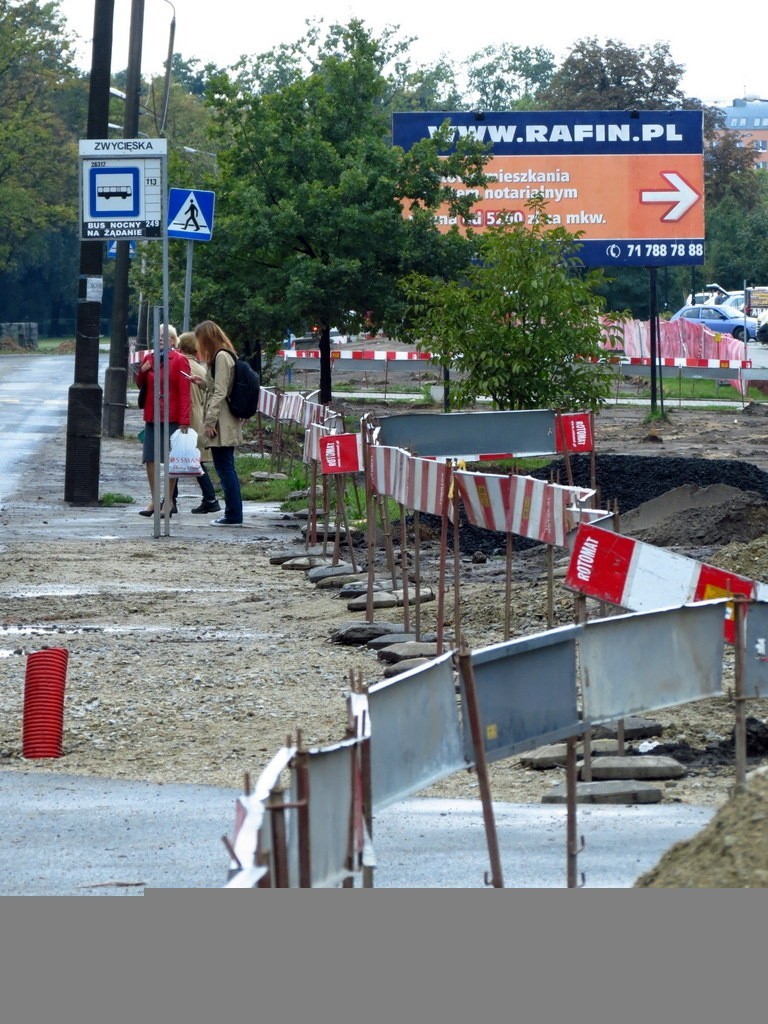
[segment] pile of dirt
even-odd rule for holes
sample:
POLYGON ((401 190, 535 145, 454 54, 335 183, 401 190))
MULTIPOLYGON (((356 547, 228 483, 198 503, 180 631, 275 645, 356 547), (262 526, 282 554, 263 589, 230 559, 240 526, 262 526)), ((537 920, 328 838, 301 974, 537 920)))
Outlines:
POLYGON ((690 840, 675 844, 653 869, 638 878, 634 888, 747 888, 768 887, 768 766, 757 769, 748 775, 743 785, 736 788, 731 797, 719 810, 707 826, 690 840))
POLYGON ((768 499, 753 491, 743 491, 725 484, 718 484, 702 487, 692 484, 686 484, 642 504, 621 517, 621 533, 657 546, 688 549, 719 545, 727 538, 731 541, 748 542, 768 533, 768 499))
MULTIPOLYGON (((768 533, 768 473, 749 462, 727 459, 597 455, 595 462, 595 482, 598 488, 599 506, 610 510, 617 506, 620 516, 622 533, 659 546, 693 550, 739 541, 749 541, 768 533)), ((463 507, 460 511, 460 547, 464 554, 483 553, 488 556, 504 553, 507 535, 474 527, 468 522, 463 507)), ((572 479, 576 486, 591 487, 592 467, 589 456, 571 458, 572 479)), ((531 473, 536 478, 566 483, 568 478, 563 460, 555 460, 549 466, 531 473)), ((541 546, 538 541, 515 536, 514 549, 518 552, 541 546)), ((440 520, 423 514, 421 522, 439 534, 440 520)), ((452 547, 453 535, 449 529, 448 544, 452 547)))
POLYGON ((25 354, 28 350, 21 346, 10 336, 2 336, 0 339, 0 352, 14 354, 25 354))

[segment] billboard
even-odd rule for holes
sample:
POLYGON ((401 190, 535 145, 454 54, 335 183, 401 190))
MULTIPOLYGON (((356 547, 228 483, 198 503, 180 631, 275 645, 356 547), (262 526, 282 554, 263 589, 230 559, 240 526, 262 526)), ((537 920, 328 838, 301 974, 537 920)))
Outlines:
MULTIPOLYGON (((543 194, 553 225, 582 233, 578 257, 588 266, 638 266, 701 265, 704 261, 703 123, 701 111, 603 111, 551 112, 428 112, 392 114, 393 143, 407 150, 419 140, 434 135, 446 119, 450 122, 452 145, 463 136, 472 136, 492 146, 485 171, 489 179, 484 187, 469 190, 477 194, 470 226, 480 232, 508 217, 522 223, 530 216, 525 204, 537 193, 543 194)), ((445 209, 437 211, 438 226, 447 232, 456 222, 445 209)), ((467 188, 459 179, 445 179, 457 191, 467 188)))

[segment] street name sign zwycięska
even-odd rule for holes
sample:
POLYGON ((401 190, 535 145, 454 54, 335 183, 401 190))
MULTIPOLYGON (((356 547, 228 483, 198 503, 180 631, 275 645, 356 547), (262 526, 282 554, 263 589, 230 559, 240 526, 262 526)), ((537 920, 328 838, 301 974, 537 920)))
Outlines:
POLYGON ((159 239, 163 237, 163 203, 167 139, 106 139, 102 140, 81 140, 79 144, 81 163, 80 188, 81 240, 114 239, 159 239))
MULTIPOLYGON (((394 144, 407 150, 419 140, 433 135, 447 118, 452 128, 452 144, 467 134, 492 145, 485 171, 490 181, 474 191, 477 197, 469 224, 477 232, 510 217, 522 223, 531 215, 524 205, 537 193, 543 194, 552 223, 581 234, 577 257, 588 266, 634 266, 701 265, 704 261, 703 115, 698 111, 572 111, 485 113, 471 112, 395 113, 392 120, 394 144)), ((440 209, 437 224, 446 232, 457 221, 440 209)), ((462 181, 453 178, 449 183, 458 190, 466 188, 462 181)))

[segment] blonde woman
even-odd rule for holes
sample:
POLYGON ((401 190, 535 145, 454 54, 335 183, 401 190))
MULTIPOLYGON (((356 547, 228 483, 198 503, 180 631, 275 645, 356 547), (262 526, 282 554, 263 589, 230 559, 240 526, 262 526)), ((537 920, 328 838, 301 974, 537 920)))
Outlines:
POLYGON ((206 320, 199 324, 194 331, 199 359, 207 368, 207 377, 193 374, 191 380, 204 391, 204 405, 202 439, 203 445, 211 450, 213 461, 225 498, 225 514, 213 520, 211 524, 220 527, 242 526, 243 515, 241 491, 234 463, 234 448, 242 442, 242 422, 231 413, 227 401, 234 379, 234 368, 237 356, 233 344, 221 328, 214 321, 206 320))
MULTIPOLYGON (((190 383, 191 395, 191 410, 190 421, 192 428, 198 433, 198 446, 203 474, 196 478, 200 487, 202 500, 198 506, 191 509, 192 514, 205 514, 222 511, 216 496, 214 485, 208 473, 206 463, 211 461, 210 451, 203 443, 204 396, 202 389, 190 383)), ((178 340, 178 350, 187 357, 189 364, 189 375, 203 378, 207 376, 206 368, 198 362, 197 344, 194 332, 190 331, 181 334, 178 340)))

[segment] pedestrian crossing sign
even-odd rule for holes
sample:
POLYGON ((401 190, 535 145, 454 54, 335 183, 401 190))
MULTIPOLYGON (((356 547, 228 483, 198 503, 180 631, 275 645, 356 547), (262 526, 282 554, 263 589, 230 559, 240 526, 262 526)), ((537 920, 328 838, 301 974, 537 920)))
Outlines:
POLYGON ((199 241, 211 241, 213 229, 215 192, 173 188, 169 190, 168 213, 168 237, 199 241))

